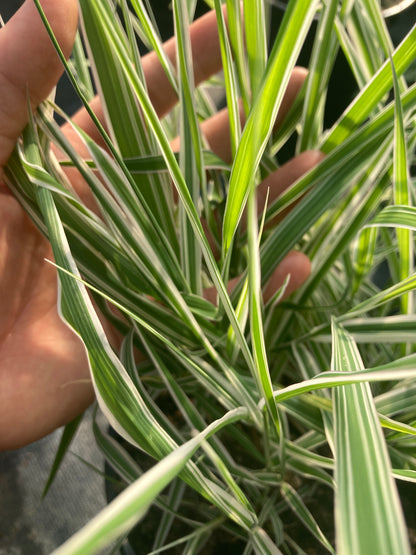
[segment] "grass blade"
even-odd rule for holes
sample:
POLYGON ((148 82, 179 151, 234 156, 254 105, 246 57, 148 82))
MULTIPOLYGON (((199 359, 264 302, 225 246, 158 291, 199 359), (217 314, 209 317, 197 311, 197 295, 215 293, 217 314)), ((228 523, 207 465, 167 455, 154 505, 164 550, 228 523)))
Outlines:
POLYGON ((282 493, 291 508, 298 518, 303 522, 305 526, 318 540, 325 548, 328 551, 333 554, 335 553, 333 548, 323 533, 309 510, 304 503, 301 497, 291 485, 287 483, 283 483, 281 487, 282 493))
MULTIPOLYGON (((392 471, 387 449, 368 384, 355 384, 334 389, 333 397, 334 411, 335 465, 336 494, 335 499, 335 508, 337 552, 341 554, 395 553, 410 554, 409 546, 405 524, 397 492, 392 475, 392 471)), ((363 369, 361 358, 351 337, 338 325, 333 322, 333 350, 332 369, 336 371, 342 370, 353 373, 363 369)))
POLYGON ((306 34, 314 16, 317 2, 304 0, 296 1, 292 0, 289 4, 276 41, 269 59, 266 73, 262 82, 261 89, 255 99, 246 123, 236 155, 232 170, 223 224, 223 258, 227 253, 230 247, 238 224, 241 218, 248 196, 249 190, 255 186, 255 176, 269 137, 291 73, 306 34))
POLYGON ((45 497, 56 476, 65 455, 71 443, 74 438, 77 431, 82 420, 83 414, 77 417, 71 422, 65 426, 55 458, 47 481, 42 494, 42 497, 45 497))
MULTIPOLYGON (((383 97, 390 90, 393 85, 393 79, 391 71, 390 60, 386 60, 379 70, 345 111, 326 136, 320 147, 325 153, 329 152, 347 138, 350 133, 355 130, 358 125, 363 122, 376 107, 383 97)), ((392 56, 397 75, 402 75, 407 68, 413 61, 416 55, 416 24, 396 49, 392 56)))
POLYGON ((118 537, 132 528, 144 515, 157 496, 181 471, 203 441, 217 430, 233 420, 235 415, 231 415, 211 424, 206 430, 177 449, 161 461, 125 490, 82 529, 53 553, 53 555, 89 555, 108 545, 118 537))
MULTIPOLYGON (((394 182, 394 203, 400 205, 411 205, 411 199, 410 182, 408 168, 408 159, 406 149, 406 139, 404 125, 405 127, 402 103, 401 103, 399 83, 393 61, 391 59, 391 67, 393 76, 395 103, 394 142, 393 160, 394 182)), ((399 278, 402 280, 414 272, 414 257, 413 234, 411 230, 399 227, 396 231, 398 244, 399 264, 399 278)), ((405 294, 401 299, 402 310, 405 314, 409 314, 413 312, 413 293, 405 294)))

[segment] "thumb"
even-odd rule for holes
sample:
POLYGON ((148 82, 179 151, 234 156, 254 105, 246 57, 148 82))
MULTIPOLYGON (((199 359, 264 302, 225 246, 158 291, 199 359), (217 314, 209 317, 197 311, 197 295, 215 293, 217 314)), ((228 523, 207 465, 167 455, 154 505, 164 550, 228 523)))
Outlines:
MULTIPOLYGON (((62 66, 39 15, 33 0, 27 0, 9 22, 0 31, 0 171, 7 161, 15 145, 17 139, 27 122, 27 102, 28 94, 33 108, 46 98, 57 82, 63 70, 62 66)), ((42 7, 64 54, 69 56, 74 40, 77 24, 77 0, 41 0, 42 7)))

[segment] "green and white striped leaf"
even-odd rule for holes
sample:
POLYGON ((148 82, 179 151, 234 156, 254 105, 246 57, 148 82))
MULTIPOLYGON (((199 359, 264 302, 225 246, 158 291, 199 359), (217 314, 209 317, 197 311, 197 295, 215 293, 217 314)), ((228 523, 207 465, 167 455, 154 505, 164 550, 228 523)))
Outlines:
POLYGON ((247 120, 235 158, 230 179, 229 189, 223 226, 223 255, 226 255, 230 247, 248 197, 249 190, 255 186, 255 176, 268 140, 292 70, 306 34, 314 16, 317 2, 304 0, 292 1, 288 5, 279 35, 271 52, 265 75, 247 120))
POLYGON ((110 544, 120 536, 131 529, 145 514, 157 496, 181 471, 197 449, 205 439, 222 427, 233 421, 234 415, 230 414, 219 421, 213 423, 203 432, 175 450, 151 469, 125 490, 82 529, 59 548, 53 552, 53 555, 88 555, 96 553, 102 548, 110 544))
MULTIPOLYGON (((411 554, 403 515, 394 481, 386 444, 381 429, 375 409, 371 390, 368 384, 356 384, 335 388, 333 394, 334 415, 335 471, 336 490, 335 499, 335 513, 337 553, 354 554, 360 555, 390 553, 411 554)), ((333 322, 333 356, 331 366, 333 371, 341 371, 354 373, 364 368, 357 348, 352 339, 341 326, 333 322)))

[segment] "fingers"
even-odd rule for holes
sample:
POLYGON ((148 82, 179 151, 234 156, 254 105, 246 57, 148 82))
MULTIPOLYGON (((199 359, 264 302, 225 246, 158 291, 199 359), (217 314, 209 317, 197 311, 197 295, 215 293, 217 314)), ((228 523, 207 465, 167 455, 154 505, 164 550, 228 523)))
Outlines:
MULTIPOLYGON (((291 251, 286 256, 275 269, 263 292, 263 296, 264 302, 268 302, 285 283, 287 278, 289 279, 281 299, 279 300, 285 300, 294 292, 302 286, 309 277, 311 270, 311 263, 308 257, 301 252, 291 251)), ((234 278, 228 286, 231 291, 237 283, 239 278, 234 278)))
MULTIPOLYGON (((0 32, 0 168, 5 164, 19 135, 27 122, 27 105, 28 93, 34 107, 48 96, 62 72, 62 66, 49 38, 33 1, 27 0, 21 8, 0 32)), ((69 55, 72 47, 77 25, 77 0, 42 0, 41 4, 65 55, 69 55)))
POLYGON ((289 275, 289 280, 281 300, 285 299, 302 286, 309 277, 311 270, 311 263, 308 257, 303 253, 295 251, 291 251, 281 262, 276 268, 266 286, 264 290, 264 299, 266 303, 284 284, 289 275))
MULTIPOLYGON (((222 66, 221 53, 215 11, 211 11, 195 21, 190 28, 190 37, 192 48, 192 53, 195 85, 201 83, 220 70, 222 66)), ((178 99, 168 80, 164 71, 158 61, 155 53, 151 53, 143 58, 143 67, 150 97, 158 115, 162 117, 173 108, 178 99)), ((165 52, 175 67, 176 65, 176 43, 174 37, 165 43, 165 52)))
MULTIPOLYGON (((264 180, 257 188, 258 207, 260 214, 264 209, 266 200, 271 203, 296 181, 315 166, 324 158, 324 154, 318 151, 305 151, 279 168, 264 180)), ((311 263, 308 257, 301 252, 291 251, 280 263, 276 268, 264 289, 263 294, 265 303, 284 285, 287 278, 289 279, 281 300, 285 299, 305 283, 311 273, 311 263)), ((217 300, 217 292, 215 288, 210 288, 203 292, 206 299, 215 304, 217 300)), ((228 282, 228 292, 232 291, 240 279, 239 277, 228 282)), ((278 218, 284 218, 284 212, 278 218)), ((244 218, 241 225, 245 225, 244 218)), ((275 224, 274 220, 270 225, 275 224)))
MULTIPOLYGON (((266 202, 270 205, 287 189, 300 178, 320 162, 325 157, 323 153, 319 151, 309 150, 311 151, 305 151, 284 164, 277 170, 269 175, 257 188, 257 200, 259 212, 263 212, 266 202)), ((275 220, 271 223, 275 224, 285 216, 286 212, 284 210, 279 216, 278 220, 275 220)))
MULTIPOLYGON (((201 130, 211 150, 227 163, 231 163, 232 159, 228 109, 224 108, 209 119, 204 121, 201 125, 201 130)), ((293 71, 286 90, 274 125, 275 129, 279 127, 280 124, 288 112, 301 88, 307 76, 307 70, 301 67, 296 67, 293 71)), ((171 143, 172 149, 176 151, 179 150, 179 137, 176 137, 171 143)), ((242 104, 240 102, 240 118, 242 126, 245 124, 245 116, 242 104)))
MULTIPOLYGON (((229 130, 229 121, 227 109, 223 109, 210 119, 202 124, 202 130, 205 137, 212 150, 225 161, 231 163, 231 146, 229 130)), ((275 122, 275 128, 278 128, 294 101, 307 76, 307 70, 297 66, 292 73, 275 122)), ((245 122, 245 116, 241 103, 240 105, 240 118, 243 126, 245 122)))
MULTIPOLYGON (((308 257, 301 252, 291 251, 280 263, 276 268, 268 282, 263 292, 264 301, 267 302, 284 284, 288 276, 290 277, 281 300, 286 299, 302 285, 309 277, 311 270, 311 263, 308 257)), ((217 304, 217 291, 215 286, 204 290, 204 297, 212 303, 217 304)), ((241 278, 237 277, 230 280, 227 286, 228 293, 231 294, 241 278)))
MULTIPOLYGON (((190 37, 192 49, 193 67, 195 84, 197 85, 216 73, 221 69, 222 63, 216 16, 213 10, 206 14, 191 24, 190 31, 190 37)), ((142 63, 149 96, 158 115, 162 117, 172 109, 178 100, 177 96, 170 84, 155 52, 151 52, 142 58, 142 63)), ((86 111, 82 109, 74 116, 74 121, 96 141, 101 141, 97 131, 86 111)), ((174 37, 163 44, 166 54, 174 66, 176 66, 176 42, 174 37)), ((92 102, 91 106, 99 120, 104 124, 104 118, 100 101, 97 96, 92 102)))

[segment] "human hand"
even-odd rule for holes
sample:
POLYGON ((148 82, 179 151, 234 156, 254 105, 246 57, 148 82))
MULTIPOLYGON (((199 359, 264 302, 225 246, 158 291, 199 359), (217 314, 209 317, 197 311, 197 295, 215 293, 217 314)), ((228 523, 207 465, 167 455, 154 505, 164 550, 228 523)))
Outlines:
MULTIPOLYGON (((93 401, 93 393, 85 350, 79 338, 61 321, 57 311, 57 271, 44 260, 52 258, 50 245, 34 226, 7 188, 0 184, 0 288, 2 303, 0 317, 0 449, 16 448, 40 438, 74 418, 93 401)), ((27 90, 34 107, 46 97, 57 81, 62 69, 32 0, 27 0, 19 12, 0 32, 0 168, 4 166, 27 120, 27 90)), ((196 81, 201 82, 220 69, 221 61, 214 14, 210 13, 193 25, 191 33, 196 81)), ((68 55, 72 47, 77 23, 77 0, 42 0, 42 5, 63 51, 68 55)), ((150 96, 159 115, 167 113, 175 104, 176 98, 154 53, 142 59, 150 96)), ((314 152, 305 152, 269 177, 259 188, 260 196, 269 188, 272 200, 293 182, 320 160, 321 154, 314 152)), ((301 253, 290 253, 277 268, 265 290, 265 297, 269 296, 291 275, 286 295, 290 294, 304 282, 310 271, 309 260, 301 253)), ((226 160, 229 156, 228 121, 225 111, 204 124, 203 131, 212 149, 226 160)), ((296 95, 305 76, 305 70, 297 69, 293 74, 281 110, 280 117, 285 113, 296 95)), ((74 187, 87 204, 93 200, 82 179, 74 169, 67 171, 74 187)), ((73 119, 93 138, 99 140, 96 130, 85 111, 81 110, 73 119)), ((69 125, 63 129, 82 155, 85 149, 69 125)), ((103 119, 99 100, 95 99, 91 104, 99 118, 103 119)), ((174 44, 172 40, 165 44, 167 53, 174 61, 174 44)), ((107 326, 110 337, 113 331, 107 326)))

